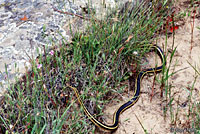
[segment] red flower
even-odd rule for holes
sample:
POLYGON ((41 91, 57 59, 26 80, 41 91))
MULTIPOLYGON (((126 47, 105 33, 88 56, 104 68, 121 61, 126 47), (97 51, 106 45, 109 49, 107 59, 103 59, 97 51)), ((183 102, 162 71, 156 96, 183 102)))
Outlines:
POLYGON ((170 31, 172 32, 178 29, 180 27, 176 26, 172 27, 174 26, 170 27, 170 31))
POLYGON ((168 27, 169 26, 170 28, 171 33, 172 32, 178 29, 180 27, 175 25, 174 28, 172 24, 170 26, 169 25, 169 22, 172 22, 173 20, 173 14, 170 18, 170 16, 167 17, 167 29, 168 27))

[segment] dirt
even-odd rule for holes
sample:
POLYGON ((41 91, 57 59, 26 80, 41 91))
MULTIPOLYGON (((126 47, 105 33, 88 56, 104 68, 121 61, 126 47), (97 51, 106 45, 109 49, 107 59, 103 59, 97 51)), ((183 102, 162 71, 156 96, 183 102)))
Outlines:
MULTIPOLYGON (((150 101, 152 90, 153 82, 153 77, 144 77, 141 84, 141 89, 142 93, 137 103, 133 106, 121 114, 120 119, 120 125, 115 134, 141 134, 145 133, 145 129, 149 134, 169 134, 175 132, 184 134, 189 133, 193 133, 194 129, 189 125, 191 120, 187 116, 189 113, 189 104, 196 104, 200 102, 200 78, 195 71, 191 66, 192 64, 198 70, 200 70, 200 30, 196 27, 200 27, 200 20, 196 17, 194 20, 194 27, 192 28, 193 21, 193 17, 186 16, 184 19, 185 24, 180 26, 175 32, 175 36, 174 41, 172 35, 167 38, 167 46, 164 54, 171 51, 173 46, 176 50, 172 60, 172 64, 170 66, 170 56, 171 54, 167 56, 167 67, 171 66, 169 74, 174 72, 176 73, 169 78, 169 84, 171 87, 171 95, 174 99, 172 102, 172 115, 169 109, 167 110, 166 117, 163 111, 164 105, 169 100, 165 100, 164 97, 160 97, 161 87, 157 81, 154 87, 154 96, 152 97, 152 101, 150 101), (191 103, 188 98, 191 94, 191 103), (187 128, 190 132, 186 132, 187 128), (178 114, 176 115, 177 110, 178 110, 178 114)), ((109 115, 113 115, 114 111, 113 109, 116 109, 130 98, 131 92, 128 97, 124 95, 124 102, 120 102, 118 105, 111 105, 107 107, 105 113, 109 115)), ((157 42, 158 46, 163 47, 166 43, 166 36, 162 35, 159 38, 157 42)), ((183 11, 181 4, 184 4, 185 1, 181 1, 179 4, 179 11, 183 11)), ((110 120, 110 124, 112 121, 112 116, 110 116, 110 120)), ((158 78, 162 75, 157 74, 158 78)))
MULTIPOLYGON (((200 100, 200 76, 198 77, 191 65, 196 66, 200 71, 200 54, 199 56, 200 48, 200 30, 196 29, 200 26, 200 19, 196 18, 194 20, 194 30, 192 34, 192 21, 191 17, 185 17, 184 24, 178 28, 175 32, 175 39, 173 42, 173 36, 167 37, 167 47, 165 52, 171 51, 174 41, 174 47, 177 47, 176 51, 171 64, 170 73, 176 72, 173 76, 169 78, 169 84, 172 88, 171 89, 171 93, 174 100, 172 103, 173 115, 176 115, 177 106, 179 110, 176 121, 177 128, 190 128, 190 126, 187 126, 188 120, 186 117, 189 108, 188 97, 191 94, 192 86, 196 78, 196 81, 192 92, 191 103, 198 103, 200 100), (191 38, 193 38, 192 44, 191 42, 191 38)), ((115 134, 143 134, 145 129, 148 133, 153 134, 170 134, 174 123, 171 115, 168 108, 165 118, 163 110, 166 99, 160 97, 160 92, 161 90, 160 85, 157 81, 154 87, 154 96, 152 97, 152 101, 150 101, 151 97, 153 81, 153 76, 145 76, 142 81, 141 85, 141 89, 142 93, 137 103, 132 107, 127 110, 121 114, 120 119, 120 125, 115 134)), ((108 114, 111 118, 108 119, 108 121, 112 122, 112 116, 116 109, 121 105, 127 101, 131 97, 132 91, 130 94, 123 96, 123 100, 118 104, 110 104, 106 109, 105 114, 108 114)), ((165 46, 166 38, 165 36, 160 36, 157 42, 157 44, 161 47, 165 46)), ((167 58, 167 66, 169 66, 170 60, 170 54, 167 58)), ((160 78, 162 74, 158 74, 157 77, 160 78)), ((179 2, 183 4, 183 0, 179 2)), ((0 38, 1 39, 2 34, 0 38)))

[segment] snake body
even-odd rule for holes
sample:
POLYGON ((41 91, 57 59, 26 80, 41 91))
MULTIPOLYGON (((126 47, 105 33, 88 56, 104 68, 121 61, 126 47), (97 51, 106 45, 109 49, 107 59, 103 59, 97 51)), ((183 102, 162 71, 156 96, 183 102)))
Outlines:
POLYGON ((162 63, 162 65, 155 68, 150 68, 144 71, 139 72, 136 78, 135 87, 135 91, 132 98, 130 100, 119 107, 114 114, 113 119, 113 123, 112 125, 108 125, 101 122, 96 119, 88 110, 85 106, 79 94, 77 89, 76 88, 69 85, 66 85, 70 88, 73 89, 78 100, 80 104, 83 108, 85 113, 92 122, 97 126, 101 128, 106 130, 113 131, 117 129, 119 124, 119 117, 121 113, 135 104, 139 98, 140 94, 140 86, 141 80, 145 74, 150 73, 160 72, 165 64, 165 57, 163 52, 161 48, 156 45, 151 45, 151 49, 155 49, 153 50, 160 56, 162 63))

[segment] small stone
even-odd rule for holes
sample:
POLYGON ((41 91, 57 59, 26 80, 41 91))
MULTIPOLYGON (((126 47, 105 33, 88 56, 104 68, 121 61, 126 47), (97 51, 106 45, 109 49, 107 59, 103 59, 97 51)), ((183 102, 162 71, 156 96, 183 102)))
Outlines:
POLYGON ((3 38, 6 36, 2 33, 0 33, 0 43, 2 39, 3 41, 3 38))

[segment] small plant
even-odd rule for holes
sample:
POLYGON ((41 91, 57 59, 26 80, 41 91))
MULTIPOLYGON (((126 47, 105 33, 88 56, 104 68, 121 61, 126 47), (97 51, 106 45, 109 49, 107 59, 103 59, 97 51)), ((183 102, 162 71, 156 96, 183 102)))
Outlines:
POLYGON ((146 52, 150 51, 149 44, 153 42, 153 38, 157 35, 155 33, 159 30, 162 25, 164 20, 170 13, 168 10, 170 6, 167 0, 164 0, 158 9, 159 2, 157 1, 150 4, 146 2, 143 2, 135 7, 128 6, 119 12, 114 11, 111 15, 109 15, 103 20, 89 19, 91 23, 83 34, 78 32, 73 36, 71 43, 65 42, 65 38, 58 49, 53 48, 47 52, 48 48, 44 47, 43 54, 39 54, 38 59, 31 59, 32 68, 15 84, 11 85, 1 104, 0 111, 0 132, 5 133, 7 132, 12 133, 76 133, 93 133, 96 131, 94 125, 89 125, 92 123, 85 116, 83 110, 76 102, 77 98, 75 96, 74 92, 67 88, 66 84, 72 85, 78 89, 85 104, 93 115, 99 120, 103 121, 102 115, 104 106, 112 101, 121 99, 118 95, 123 92, 122 88, 128 86, 122 82, 127 80, 131 73, 129 72, 137 72, 141 65, 140 61, 146 52), (138 64, 137 68, 130 70, 130 64, 138 64))

